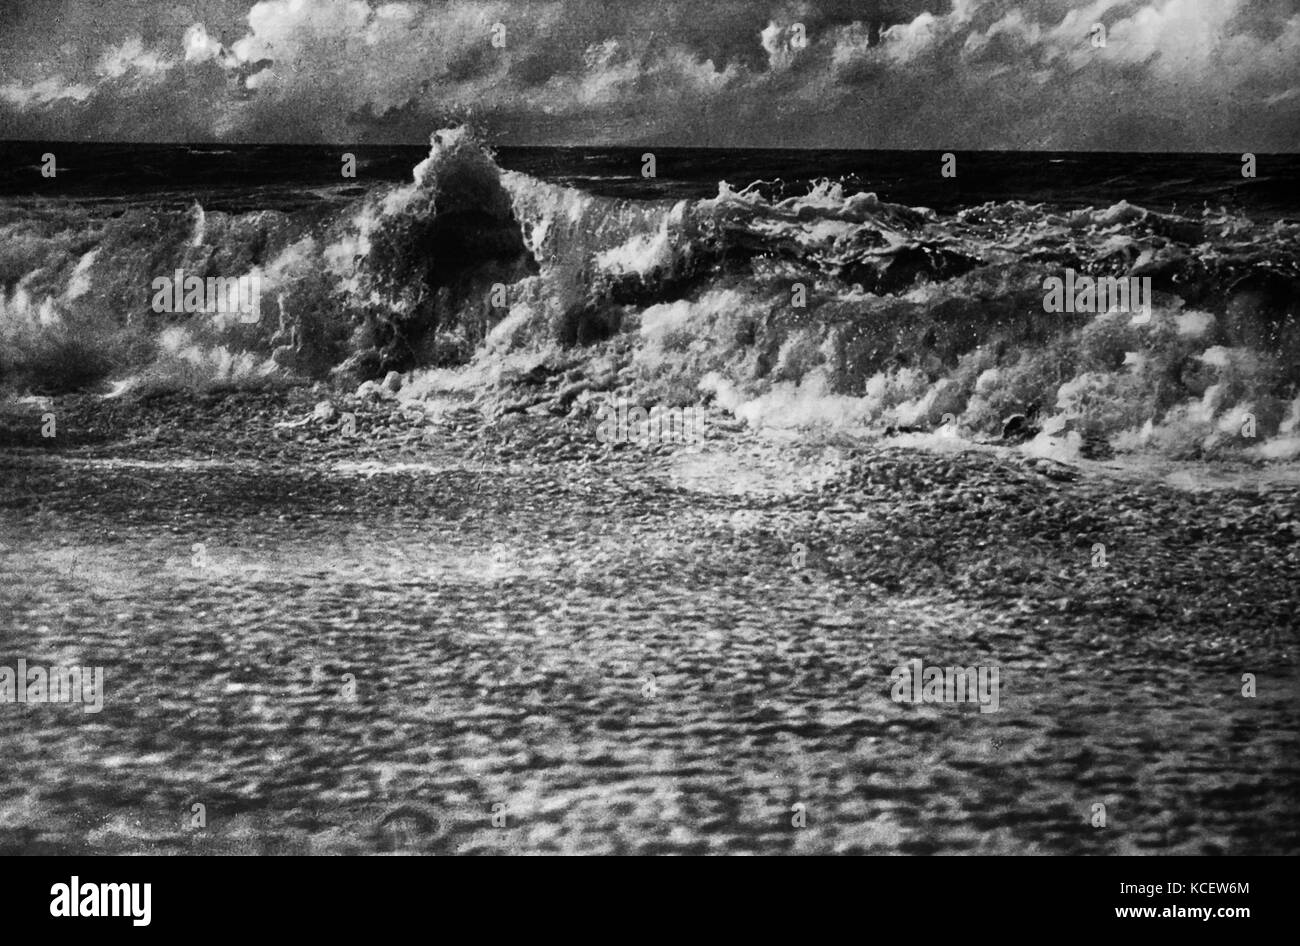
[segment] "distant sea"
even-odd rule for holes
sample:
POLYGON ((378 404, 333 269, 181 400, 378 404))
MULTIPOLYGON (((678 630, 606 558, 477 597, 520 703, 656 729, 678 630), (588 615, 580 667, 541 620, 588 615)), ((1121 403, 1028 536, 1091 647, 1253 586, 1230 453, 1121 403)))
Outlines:
MULTIPOLYGON (((885 201, 948 211, 985 202, 1015 200, 1065 207, 1106 206, 1125 200, 1151 210, 1182 213, 1219 206, 1262 220, 1300 215, 1300 194, 1294 185, 1300 172, 1300 155, 1257 155, 1257 177, 1243 178, 1241 154, 1150 154, 1083 152, 956 152, 956 177, 942 177, 943 151, 906 151, 556 147, 500 147, 494 153, 500 167, 603 196, 632 199, 713 197, 724 180, 737 189, 762 180, 774 198, 805 193, 808 181, 825 178, 840 182, 848 192, 871 191, 885 201), (642 155, 655 154, 655 178, 642 176, 642 155)), ((33 141, 0 143, 0 195, 128 199, 135 195, 186 203, 199 199, 207 210, 291 209, 304 203, 358 195, 370 184, 409 181, 413 167, 428 154, 428 146, 129 144, 33 141), (41 176, 42 155, 55 154, 58 172, 54 179, 41 176), (356 179, 341 177, 344 153, 356 155, 356 179)))

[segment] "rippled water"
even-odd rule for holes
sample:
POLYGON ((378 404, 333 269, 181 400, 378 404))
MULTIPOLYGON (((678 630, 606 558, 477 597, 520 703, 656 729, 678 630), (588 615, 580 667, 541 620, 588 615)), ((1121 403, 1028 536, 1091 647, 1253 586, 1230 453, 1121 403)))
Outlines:
POLYGON ((879 484, 945 468, 936 457, 878 456, 865 483, 832 464, 806 487, 770 471, 767 489, 726 489, 698 474, 708 457, 591 471, 564 464, 489 467, 452 460, 384 472, 344 468, 314 472, 259 465, 107 464, 12 456, 3 465, 0 663, 104 665, 107 697, 102 714, 56 705, 0 705, 0 847, 6 851, 397 851, 1070 853, 1295 852, 1300 832, 1297 798, 1295 625, 1274 616, 1294 590, 1293 543, 1262 567, 1239 530, 1272 536, 1273 524, 1235 526, 1161 559, 1180 540, 1158 513, 1176 506, 1187 529, 1232 511, 1162 490, 1145 527, 1126 532, 1120 492, 1065 494, 1047 481, 1007 487, 991 459, 907 499, 879 484), (1199 613, 1195 590, 1155 622, 1120 604, 1128 578, 1093 588, 1066 532, 1043 529, 1041 552, 1006 542, 1009 508, 1040 506, 1050 526, 1093 513, 1111 520, 1115 552, 1169 587, 1188 583, 1187 560, 1204 555, 1231 597, 1263 603, 1236 616, 1199 613), (1002 707, 897 704, 890 699, 890 669, 915 657, 930 665, 999 666, 1002 707), (1240 696, 1244 671, 1259 674, 1257 699, 1240 696), (1002 511, 973 527, 966 513, 977 506, 1002 511), (1094 828, 1095 804, 1105 805, 1107 826, 1094 828), (190 827, 198 803, 207 824, 190 827))

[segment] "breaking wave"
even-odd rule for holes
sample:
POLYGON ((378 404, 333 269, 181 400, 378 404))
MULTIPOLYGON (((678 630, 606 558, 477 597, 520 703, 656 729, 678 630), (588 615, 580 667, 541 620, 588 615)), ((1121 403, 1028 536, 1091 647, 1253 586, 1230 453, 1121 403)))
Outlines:
POLYGON ((1078 210, 1015 201, 983 204, 948 214, 888 203, 839 181, 815 180, 791 197, 789 183, 720 184, 716 197, 700 200, 632 200, 598 196, 502 169, 467 130, 436 132, 428 155, 405 185, 327 191, 313 205, 239 213, 136 202, 31 202, 0 205, 0 384, 36 393, 145 387, 285 384, 329 375, 343 384, 427 368, 464 369, 488 392, 510 376, 504 367, 565 350, 607 373, 602 390, 681 404, 711 400, 754 426, 938 431, 970 438, 1017 436, 1029 450, 1064 456, 1135 449, 1195 458, 1229 452, 1268 459, 1300 457, 1299 224, 1288 220, 1262 223, 1219 209, 1186 216, 1126 204, 1078 210), (262 290, 261 319, 252 325, 221 313, 155 313, 150 305, 152 280, 179 270, 199 277, 257 275, 262 290), (1123 312, 1044 312, 1044 279, 1069 269, 1083 275, 1149 278, 1153 305, 1145 322, 1123 312))

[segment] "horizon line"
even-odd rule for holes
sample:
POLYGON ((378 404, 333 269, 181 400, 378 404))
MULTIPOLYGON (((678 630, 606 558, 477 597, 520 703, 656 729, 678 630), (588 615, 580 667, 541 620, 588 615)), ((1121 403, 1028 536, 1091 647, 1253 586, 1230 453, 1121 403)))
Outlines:
MULTIPOLYGON (((1247 153, 1272 156, 1300 156, 1300 151, 1199 151, 1153 150, 1130 151, 1084 148, 1068 149, 1016 148, 962 148, 937 146, 921 148, 772 146, 754 145, 723 146, 637 143, 610 144, 518 144, 485 142, 486 147, 494 149, 539 150, 580 149, 627 149, 648 148, 685 151, 755 151, 814 152, 1000 154, 1095 154, 1149 156, 1172 155, 1239 156, 1247 153)), ((111 145, 153 147, 179 146, 224 148, 234 147, 371 148, 429 148, 429 142, 319 142, 176 140, 165 141, 35 138, 0 139, 0 146, 34 144, 63 145, 111 145)))

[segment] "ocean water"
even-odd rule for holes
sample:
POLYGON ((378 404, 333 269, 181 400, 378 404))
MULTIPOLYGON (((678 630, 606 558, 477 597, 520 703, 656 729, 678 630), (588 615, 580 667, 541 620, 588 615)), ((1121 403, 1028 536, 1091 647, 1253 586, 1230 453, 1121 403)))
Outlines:
POLYGON ((487 378, 511 356, 569 346, 595 353, 612 338, 634 345, 635 389, 645 397, 679 406, 712 399, 754 426, 940 429, 975 438, 997 434, 1009 416, 1025 415, 1033 449, 1068 458, 1089 443, 1183 457, 1229 454, 1280 460, 1300 454, 1300 360, 1297 156, 1259 155, 1257 177, 1243 178, 1241 155, 958 153, 956 178, 944 178, 939 153, 644 149, 488 149, 462 129, 436 132, 429 148, 129 145, 8 143, 0 178, 0 385, 24 393, 290 383, 344 370, 350 380, 449 367, 487 378), (153 279, 179 271, 202 277, 258 276, 262 300, 256 324, 220 313, 153 312, 153 279), (1045 279, 1081 276, 1149 279, 1152 312, 1140 321, 1126 311, 1046 312, 1045 279), (356 155, 356 178, 341 177, 344 152, 356 155), (45 153, 55 154, 57 177, 39 173, 45 153), (654 177, 642 174, 647 151, 654 153, 654 177))
POLYGON ((959 155, 957 179, 939 177, 939 154, 656 151, 656 178, 641 177, 643 149, 496 151, 451 130, 418 149, 357 150, 358 178, 340 179, 340 149, 9 145, 0 211, 0 497, 0 666, 103 666, 107 692, 102 715, 67 706, 9 706, 0 719, 0 851, 15 853, 721 852, 790 853, 1294 853, 1300 845, 1295 786, 1296 470, 1299 436, 1295 159, 1261 156, 1259 179, 1242 179, 1239 156, 959 155), (595 390, 648 404, 709 407, 710 434, 702 444, 604 445, 591 429, 595 390), (890 669, 910 661, 1000 669, 1000 710, 895 703, 890 669), (153 312, 153 279, 180 271, 203 277, 258 277, 260 314, 153 312), (1044 281, 1067 273, 1152 280, 1151 313, 1044 311, 1044 281), (497 411, 538 368, 538 385, 574 413, 497 411), (1065 469, 1014 452, 1068 459, 1104 444, 1127 457, 1065 469), (343 393, 391 370, 405 375, 396 398, 343 393), (99 393, 58 403, 58 436, 44 439, 42 394, 99 393), (318 390, 259 390, 334 378, 324 415, 318 390), (1024 442, 1004 447, 1004 421, 1017 414, 1024 442), (62 171, 42 180, 39 157, 52 149, 62 171), (1242 698, 1245 672, 1260 675, 1258 698, 1242 698), (336 413, 355 409, 355 437, 336 413), (506 804, 508 831, 488 820, 506 804))
MULTIPOLYGON (((1300 215, 1300 200, 1293 184, 1300 173, 1300 155, 1259 155, 1257 177, 1243 178, 1241 155, 1080 152, 957 152, 957 176, 941 177, 942 152, 834 150, 668 148, 498 147, 492 150, 499 167, 599 195, 633 199, 713 197, 721 180, 742 187, 760 181, 778 183, 786 197, 807 190, 807 182, 829 177, 854 190, 869 190, 890 201, 951 211, 989 201, 1018 200, 1076 207, 1127 200, 1161 211, 1223 205, 1268 218, 1300 215), (642 176, 642 154, 656 155, 656 177, 642 176)), ((92 198, 204 196, 216 203, 262 189, 263 209, 281 209, 295 198, 319 199, 317 188, 351 189, 410 181, 411 169, 428 155, 428 146, 127 144, 87 142, 0 142, 0 196, 7 198, 31 196, 92 198), (55 153, 59 172, 55 178, 41 177, 42 155, 55 153), (341 177, 342 154, 356 155, 356 179, 341 177), (272 188, 281 188, 281 204, 266 198, 272 188)))

